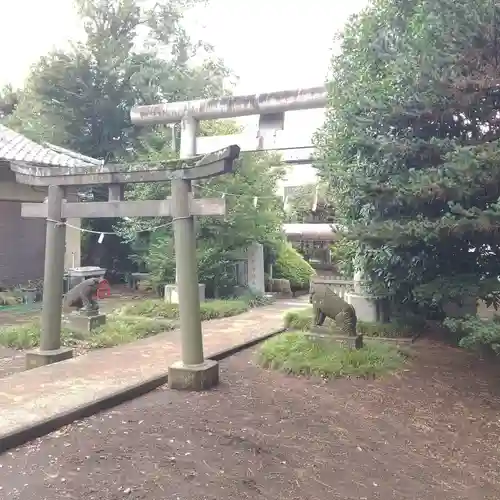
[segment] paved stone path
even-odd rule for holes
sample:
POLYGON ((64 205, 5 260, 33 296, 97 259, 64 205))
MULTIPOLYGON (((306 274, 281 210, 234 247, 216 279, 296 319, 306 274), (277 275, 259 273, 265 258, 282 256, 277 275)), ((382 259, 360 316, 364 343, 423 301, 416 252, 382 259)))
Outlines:
POLYGON ((0 378, 8 376, 14 373, 19 372, 24 370, 25 362, 25 357, 23 352, 18 350, 4 347, 0 346, 0 378))
MULTIPOLYGON (((179 331, 175 330, 115 348, 97 350, 70 360, 8 376, 0 379, 0 438, 16 430, 42 422, 48 418, 74 410, 82 406, 143 382, 154 377, 166 374, 169 365, 180 358, 180 344, 179 331)), ((286 310, 307 305, 307 296, 294 300, 278 301, 273 305, 255 309, 235 317, 203 322, 205 356, 209 357, 221 351, 262 336, 283 327, 283 315, 286 310)))

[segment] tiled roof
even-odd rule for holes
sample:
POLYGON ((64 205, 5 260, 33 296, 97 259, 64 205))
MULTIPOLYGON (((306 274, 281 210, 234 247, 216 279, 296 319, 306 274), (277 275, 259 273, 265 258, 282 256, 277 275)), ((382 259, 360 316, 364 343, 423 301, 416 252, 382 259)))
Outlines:
POLYGON ((101 166, 104 162, 90 157, 79 154, 63 148, 46 143, 43 145, 37 144, 26 137, 0 124, 0 160, 25 163, 38 166, 57 167, 80 167, 101 166))

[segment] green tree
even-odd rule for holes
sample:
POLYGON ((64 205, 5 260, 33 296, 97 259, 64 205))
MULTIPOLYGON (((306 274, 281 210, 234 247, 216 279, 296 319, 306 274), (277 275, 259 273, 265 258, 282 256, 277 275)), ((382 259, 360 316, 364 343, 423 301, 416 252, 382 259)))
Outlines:
POLYGON ((310 280, 315 273, 315 271, 312 267, 303 257, 289 242, 283 242, 278 246, 277 257, 274 269, 274 277, 276 278, 289 280, 292 292, 308 289, 310 280))
POLYGON ((326 183, 320 183, 319 185, 311 184, 295 187, 287 198, 287 221, 293 223, 309 223, 313 221, 325 223, 329 222, 333 222, 333 217, 328 202, 326 198, 328 187, 326 183))
MULTIPOLYGON (((197 221, 198 260, 200 281, 207 284, 207 295, 229 292, 234 284, 233 257, 254 241, 269 245, 276 245, 282 239, 282 225, 284 217, 281 198, 275 195, 277 181, 282 178, 284 172, 280 165, 279 157, 271 154, 258 153, 254 154, 243 154, 235 164, 234 173, 195 183, 193 187, 196 197, 216 198, 225 197, 227 213, 225 217, 200 217, 197 221)), ((117 229, 126 241, 134 242, 140 232, 161 226, 165 226, 151 232, 150 243, 146 251, 140 256, 146 264, 156 285, 175 281, 175 267, 172 229, 170 225, 170 218, 155 218, 153 219, 133 219, 121 222, 117 225, 117 229)), ((170 195, 170 183, 154 183, 133 186, 127 194, 128 199, 164 199, 170 195)), ((144 146, 143 150, 149 153, 139 153, 137 160, 154 158, 158 161, 171 158, 173 154, 168 146, 169 136, 164 137, 163 147, 158 143, 159 131, 154 137, 154 148, 144 146)), ((232 122, 202 122, 201 135, 208 135, 225 133, 230 134, 240 131, 232 122)))
POLYGON ((184 11, 200 2, 181 0, 161 0, 150 8, 138 0, 77 0, 78 10, 85 30, 86 38, 85 42, 73 44, 72 50, 56 50, 43 57, 33 68, 28 78, 18 106, 9 119, 10 126, 38 140, 43 139, 75 150, 83 154, 112 161, 128 156, 138 145, 137 139, 142 130, 131 125, 129 114, 133 104, 149 104, 219 95, 229 72, 207 44, 191 40, 182 25, 184 11), (199 64, 192 65, 193 56, 198 56, 199 64))
POLYGON ((471 294, 490 300, 498 287, 500 247, 500 141, 499 114, 500 98, 498 28, 499 6, 490 0, 438 1, 375 0, 364 11, 350 19, 340 39, 342 52, 332 59, 327 120, 316 138, 320 161, 320 174, 329 184, 330 197, 340 222, 348 227, 350 238, 358 241, 367 272, 375 288, 394 292, 398 302, 407 303, 408 307, 441 306, 449 299, 471 294))
MULTIPOLYGON (((134 127, 130 121, 130 110, 133 105, 175 101, 220 95, 226 78, 230 73, 209 45, 191 39, 182 25, 184 12, 203 0, 160 0, 151 7, 139 0, 76 0, 78 10, 84 27, 86 38, 82 43, 74 43, 71 50, 55 50, 40 59, 29 74, 15 110, 5 119, 7 125, 38 141, 46 141, 72 149, 86 155, 111 161, 130 161, 144 145, 149 145, 157 133, 165 140, 165 127, 158 127, 159 131, 134 127)), ((113 220, 97 219, 83 222, 84 226, 99 231, 110 231, 113 220)), ((95 200, 105 199, 108 190, 97 187, 90 191, 95 200)), ((91 235, 86 241, 84 256, 95 242, 98 235, 91 235)), ((113 238, 106 238, 104 243, 107 247, 113 238)), ((111 246, 106 253, 112 261, 111 246)))
POLYGON ((7 85, 0 89, 0 121, 13 113, 17 107, 19 100, 19 94, 11 85, 7 85))

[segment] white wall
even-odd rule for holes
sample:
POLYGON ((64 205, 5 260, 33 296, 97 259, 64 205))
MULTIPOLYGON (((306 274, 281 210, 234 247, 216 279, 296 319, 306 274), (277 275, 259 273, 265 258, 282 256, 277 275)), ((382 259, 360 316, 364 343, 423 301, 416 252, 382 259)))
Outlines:
POLYGON ((315 184, 317 182, 317 178, 316 169, 311 166, 313 165, 289 165, 286 167, 287 173, 286 178, 279 182, 277 192, 280 196, 284 196, 284 186, 299 186, 311 184, 315 184))

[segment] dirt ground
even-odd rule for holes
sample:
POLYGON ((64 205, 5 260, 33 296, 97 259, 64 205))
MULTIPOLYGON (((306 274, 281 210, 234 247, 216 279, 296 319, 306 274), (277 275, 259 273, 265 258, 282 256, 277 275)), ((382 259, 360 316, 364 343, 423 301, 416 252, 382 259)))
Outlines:
POLYGON ((484 500, 500 498, 500 411, 499 367, 481 361, 462 351, 425 341, 415 346, 415 355, 401 373, 378 380, 346 380, 330 381, 299 379, 260 369, 254 364, 252 352, 245 352, 222 363, 222 384, 214 391, 198 394, 174 392, 164 388, 112 410, 74 424, 26 446, 0 456, 0 497, 15 500, 51 500, 74 499, 99 500, 214 500, 245 499, 302 500, 306 499, 381 500, 484 500))

